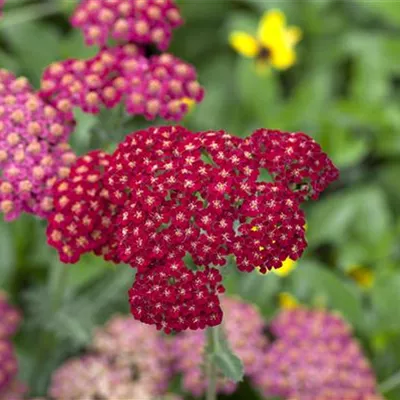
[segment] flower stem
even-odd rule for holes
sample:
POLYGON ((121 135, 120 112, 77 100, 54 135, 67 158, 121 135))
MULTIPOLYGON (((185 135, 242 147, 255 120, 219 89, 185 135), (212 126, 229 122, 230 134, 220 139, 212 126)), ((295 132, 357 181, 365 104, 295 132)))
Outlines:
POLYGON ((217 400, 217 367, 215 363, 215 352, 217 351, 219 331, 219 327, 217 326, 215 327, 209 327, 206 332, 207 336, 206 359, 206 377, 207 387, 206 396, 206 400, 217 400))

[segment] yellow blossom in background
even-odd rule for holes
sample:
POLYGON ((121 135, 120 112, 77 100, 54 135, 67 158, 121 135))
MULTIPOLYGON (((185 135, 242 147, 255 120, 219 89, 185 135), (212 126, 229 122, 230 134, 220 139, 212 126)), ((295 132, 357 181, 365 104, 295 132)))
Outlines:
POLYGON ((281 267, 276 269, 277 268, 272 268, 272 272, 279 276, 284 277, 290 274, 296 267, 297 263, 291 259, 289 258, 288 258, 283 262, 281 267))
POLYGON ((375 279, 373 271, 369 268, 357 265, 352 265, 349 269, 347 273, 349 277, 353 279, 359 286, 363 288, 368 289, 372 287, 375 279))
POLYGON ((302 34, 300 28, 293 26, 287 26, 285 16, 280 10, 272 10, 267 12, 263 15, 259 24, 257 36, 255 37, 248 33, 241 31, 235 31, 230 34, 229 41, 232 47, 240 54, 246 57, 255 59, 257 70, 261 73, 267 71, 269 66, 282 70, 290 68, 296 61, 295 45, 300 41, 302 34))
POLYGON ((187 105, 188 107, 188 112, 191 112, 193 109, 196 103, 194 100, 188 97, 183 97, 181 100, 182 103, 187 105))
POLYGON ((299 303, 297 299, 294 296, 287 292, 283 292, 279 294, 279 304, 281 308, 286 309, 291 309, 299 307, 299 303))

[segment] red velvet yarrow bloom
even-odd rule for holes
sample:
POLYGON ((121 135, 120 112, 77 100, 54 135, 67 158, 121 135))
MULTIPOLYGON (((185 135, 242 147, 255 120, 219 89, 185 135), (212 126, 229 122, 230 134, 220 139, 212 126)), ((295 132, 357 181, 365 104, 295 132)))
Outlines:
POLYGON ((312 318, 312 311, 307 311, 307 318, 304 318, 304 313, 301 309, 299 318, 292 318, 296 311, 291 311, 292 315, 285 323, 290 320, 294 325, 286 325, 286 329, 297 333, 289 335, 287 331, 275 331, 283 334, 271 346, 266 353, 263 366, 254 380, 256 384, 265 396, 276 396, 301 400, 334 400, 338 399, 361 400, 367 400, 376 394, 376 381, 372 370, 367 360, 363 355, 359 345, 352 337, 345 322, 340 323, 336 315, 331 316, 326 312, 324 318, 321 318, 321 311, 316 312, 316 322, 311 324, 312 333, 308 334, 309 324, 312 318))
POLYGON ((73 119, 72 111, 75 106, 86 112, 96 114, 104 107, 112 108, 121 102, 125 104, 126 112, 131 115, 144 115, 149 121, 159 116, 165 119, 174 120, 179 120, 188 112, 187 100, 201 102, 205 92, 198 82, 194 67, 168 54, 164 54, 147 58, 143 56, 143 51, 132 43, 124 46, 101 50, 94 58, 87 60, 76 60, 72 59, 52 64, 45 70, 42 80, 40 93, 41 97, 66 114, 69 119, 73 119))
POLYGON ((60 113, 53 107, 42 102, 33 91, 25 78, 17 78, 8 71, 0 70, 0 206, 0 210, 4 213, 7 220, 15 219, 24 211, 43 217, 47 216, 52 207, 52 200, 50 194, 51 188, 55 180, 68 174, 70 164, 74 161, 75 157, 66 141, 72 129, 72 124, 66 124, 60 113))
POLYGON ((161 50, 167 50, 171 39, 173 29, 179 27, 183 22, 181 15, 173 0, 82 0, 71 18, 71 22, 74 27, 82 29, 84 34, 87 45, 98 45, 102 46, 106 45, 109 39, 113 39, 119 42, 131 42, 141 44, 154 44, 161 50))
POLYGON ((126 138, 113 155, 105 175, 104 182, 110 193, 110 200, 120 208, 115 234, 118 242, 117 251, 120 259, 141 271, 166 257, 172 259, 182 258, 188 251, 197 266, 225 265, 227 255, 232 253, 236 256, 238 268, 244 271, 250 271, 259 266, 262 273, 273 267, 279 267, 287 257, 297 260, 306 246, 304 235, 305 219, 294 194, 282 184, 258 182, 259 168, 251 153, 242 150, 243 139, 232 136, 222 131, 192 133, 180 127, 161 127, 138 132, 126 138))
POLYGON ((217 294, 224 291, 221 284, 222 278, 218 270, 211 268, 207 268, 203 271, 193 271, 188 269, 181 259, 168 261, 164 265, 161 261, 149 271, 137 273, 134 284, 129 292, 131 312, 136 319, 146 324, 156 325, 157 329, 162 329, 167 333, 175 331, 203 329, 207 326, 215 326, 220 324, 222 320, 222 312, 217 294))
POLYGON ((303 133, 291 133, 265 129, 258 129, 247 141, 251 152, 258 161, 260 166, 267 169, 275 181, 286 185, 295 193, 297 198, 301 201, 310 198, 314 200, 318 198, 319 194, 327 188, 329 184, 338 178, 339 172, 327 155, 322 151, 320 146, 311 138, 303 133))
POLYGON ((106 243, 113 224, 114 206, 108 202, 109 193, 102 185, 102 177, 105 169, 109 163, 110 156, 101 151, 93 151, 79 158, 72 167, 68 177, 55 183, 52 190, 54 207, 48 219, 47 235, 49 244, 58 250, 62 262, 73 263, 77 262, 82 254, 91 251, 100 252, 106 243))
POLYGON ((131 316, 115 316, 107 323, 105 327, 99 328, 95 333, 92 345, 93 350, 98 354, 107 357, 116 368, 123 368, 128 367, 131 371, 135 371, 134 376, 130 379, 135 385, 146 387, 148 392, 155 396, 163 394, 167 390, 172 371, 170 367, 171 357, 169 345, 165 337, 151 327, 134 320, 131 316))
MULTIPOLYGON (((238 299, 224 297, 221 302, 225 317, 223 324, 224 332, 230 346, 233 351, 243 362, 245 376, 250 377, 257 373, 263 362, 263 354, 265 353, 268 343, 266 336, 263 334, 264 322, 261 315, 255 306, 244 302, 238 299)), ((203 366, 206 341, 206 336, 204 331, 192 332, 181 332, 172 339, 172 351, 174 355, 174 361, 176 373, 182 374, 182 385, 185 391, 196 397, 201 397, 205 393, 207 386, 207 381, 204 376, 204 370, 203 366)), ((231 394, 237 389, 237 383, 220 376, 218 380, 217 388, 218 393, 231 394)))

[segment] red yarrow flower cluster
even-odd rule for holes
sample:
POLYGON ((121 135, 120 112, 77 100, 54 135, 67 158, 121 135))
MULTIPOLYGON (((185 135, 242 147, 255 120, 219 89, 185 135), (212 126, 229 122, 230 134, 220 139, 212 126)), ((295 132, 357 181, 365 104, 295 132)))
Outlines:
MULTIPOLYGON (((103 207, 97 210, 98 215, 111 215, 115 222, 99 228, 103 246, 80 245, 76 240, 77 236, 64 229, 60 244, 72 245, 70 261, 75 262, 83 252, 92 250, 116 262, 121 261, 138 269, 137 279, 130 292, 132 312, 136 318, 166 330, 196 329, 220 323, 222 315, 219 306, 217 294, 222 289, 217 268, 225 266, 228 255, 233 255, 240 270, 249 272, 258 267, 263 274, 273 267, 278 269, 286 258, 299 259, 306 246, 304 231, 305 219, 299 203, 304 199, 291 184, 291 175, 280 177, 277 182, 261 182, 260 170, 265 167, 264 157, 258 156, 254 136, 244 139, 233 136, 223 131, 191 132, 181 127, 159 127, 139 131, 126 137, 110 157, 102 173, 97 174, 92 193, 105 193, 103 207), (182 260, 189 254, 199 270, 191 271, 183 265, 182 260)), ((337 170, 329 163, 319 163, 320 170, 330 171, 329 180, 325 175, 323 181, 314 162, 315 158, 323 159, 321 148, 303 134, 298 134, 301 140, 313 148, 307 159, 315 172, 308 178, 308 184, 320 192, 337 176, 337 170)), ((304 160, 303 145, 299 151, 290 151, 291 158, 285 159, 289 170, 297 158, 304 160)), ((88 204, 88 194, 84 190, 75 198, 80 204, 88 204)), ((62 191, 54 191, 56 208, 64 194, 62 191)), ((70 210, 58 208, 63 217, 71 221, 70 210)), ((263 130, 263 138, 268 145, 269 133, 274 136, 276 131, 263 130)), ((51 237, 56 213, 50 219, 49 233, 51 237)), ((49 238, 49 242, 63 254, 60 247, 49 238)), ((78 216, 82 222, 87 210, 78 216)), ((297 134, 289 134, 295 139, 297 134)))
POLYGON ((52 209, 51 187, 57 179, 68 175, 69 167, 75 160, 75 156, 66 141, 74 125, 65 121, 62 114, 53 107, 43 102, 35 93, 25 78, 16 78, 12 73, 0 69, 0 211, 4 213, 7 220, 15 219, 23 212, 32 213, 41 217, 46 217, 52 209))
POLYGON ((180 120, 188 110, 188 102, 201 102, 204 92, 197 80, 196 73, 194 67, 167 53, 146 58, 143 54, 143 50, 134 44, 128 44, 123 46, 102 49, 94 58, 86 60, 71 59, 50 65, 45 71, 42 80, 40 94, 42 98, 67 115, 68 119, 73 119, 73 108, 77 107, 88 113, 98 114, 103 107, 112 108, 121 102, 125 104, 126 112, 130 115, 144 115, 149 121, 159 116, 165 119, 172 120, 180 120))
POLYGON ((108 192, 101 184, 104 170, 109 164, 110 156, 101 151, 93 151, 78 159, 72 168, 68 177, 57 182, 53 188, 54 206, 53 211, 48 220, 47 236, 49 244, 57 249, 60 255, 60 261, 67 263, 73 263, 78 261, 81 254, 91 251, 99 252, 108 240, 108 233, 112 228, 114 206, 108 202, 108 192))
POLYGON ((106 45, 109 39, 113 39, 119 42, 134 42, 140 44, 154 44, 161 50, 165 50, 168 48, 172 34, 172 30, 182 25, 183 20, 178 9, 173 0, 82 0, 78 6, 71 19, 72 26, 83 30, 85 40, 88 45, 98 45, 102 46, 106 45))
POLYGON ((367 360, 363 355, 359 345, 352 337, 349 325, 339 316, 323 310, 310 310, 303 308, 283 311, 271 325, 271 331, 278 335, 278 339, 271 345, 265 355, 263 364, 254 380, 265 397, 280 397, 301 400, 335 400, 339 399, 358 400, 365 400, 380 399, 377 393, 376 382, 373 372, 367 360))
POLYGON ((131 312, 136 319, 147 324, 154 325, 159 329, 163 329, 167 333, 175 331, 203 329, 208 326, 215 326, 220 324, 222 320, 222 312, 217 294, 224 291, 221 284, 222 278, 219 272, 213 268, 207 268, 203 271, 193 271, 188 269, 182 260, 174 260, 165 264, 155 265, 150 271, 137 274, 133 286, 129 292, 131 312))

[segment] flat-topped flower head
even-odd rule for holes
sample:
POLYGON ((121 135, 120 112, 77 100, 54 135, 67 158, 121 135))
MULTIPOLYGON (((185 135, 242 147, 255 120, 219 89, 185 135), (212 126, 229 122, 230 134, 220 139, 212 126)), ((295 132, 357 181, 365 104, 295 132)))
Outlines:
POLYGON ((322 150, 319 144, 315 142, 312 138, 300 132, 292 133, 266 129, 259 129, 254 132, 247 142, 252 152, 260 167, 266 168, 276 182, 283 184, 295 193, 296 197, 301 201, 308 199, 316 200, 323 191, 334 181, 338 178, 339 172, 327 155, 322 150))
POLYGON ((78 159, 72 167, 69 176, 56 182, 52 191, 54 207, 48 221, 47 235, 49 244, 58 250, 62 262, 73 263, 77 262, 82 254, 91 251, 100 252, 107 242, 110 232, 113 228, 114 208, 108 201, 109 194, 102 184, 103 171, 109 164, 110 156, 101 151, 93 151, 78 159))
MULTIPOLYGON (((242 360, 244 368, 244 372, 247 377, 253 376, 262 365, 263 356, 268 345, 268 341, 263 332, 265 325, 262 317, 260 313, 254 305, 248 304, 239 299, 223 297, 221 302, 224 313, 224 318, 223 327, 226 338, 233 352, 242 360)), ((178 334, 172 338, 172 350, 174 357, 175 371, 182 375, 182 386, 185 391, 196 397, 201 397, 206 392, 207 384, 204 374, 203 364, 206 341, 206 335, 204 331, 191 332, 187 331, 178 334)), ((225 394, 231 394, 238 388, 236 383, 220 376, 218 380, 218 393, 225 394)))
POLYGON ((134 397, 142 394, 141 388, 135 387, 131 382, 131 372, 129 368, 115 368, 106 357, 94 355, 88 355, 83 357, 69 360, 64 364, 53 374, 49 391, 51 398, 57 400, 92 399, 117 399, 142 398, 140 397, 134 397))
POLYGON ((65 122, 61 113, 51 106, 44 103, 34 92, 25 78, 17 78, 6 70, 0 70, 0 210, 8 221, 17 218, 21 212, 27 212, 43 217, 47 216, 52 207, 51 188, 56 179, 67 175, 71 164, 75 159, 74 155, 66 141, 72 129, 72 125, 65 122))
POLYGON ((183 24, 183 20, 178 9, 173 0, 82 0, 76 9, 71 19, 71 22, 73 26, 82 30, 85 37, 86 44, 104 46, 111 39, 121 43, 131 42, 143 45, 152 44, 156 45, 159 50, 167 50, 172 36, 172 30, 183 24))
POLYGON ((136 319, 146 324, 155 325, 159 330, 163 330, 167 333, 173 331, 177 332, 188 329, 194 330, 203 329, 209 326, 215 326, 220 324, 222 320, 222 312, 219 301, 218 294, 224 290, 221 284, 222 278, 218 270, 207 268, 203 271, 193 271, 188 269, 182 260, 172 260, 165 264, 159 263, 148 271, 137 273, 135 281, 129 293, 131 312, 136 319))
POLYGON ((66 115, 68 119, 73 119, 73 108, 77 107, 88 113, 98 114, 102 108, 112 108, 121 103, 125 104, 126 112, 130 115, 142 115, 151 121, 158 116, 168 120, 180 120, 189 110, 190 101, 198 103, 203 99, 204 90, 198 82, 195 68, 189 64, 169 54, 164 54, 146 58, 140 48, 132 44, 128 44, 120 47, 102 49, 94 58, 86 60, 77 60, 71 59, 50 65, 45 71, 42 80, 40 94, 43 99, 49 102, 66 115))
POLYGON ((302 33, 298 27, 292 26, 287 27, 285 15, 280 10, 272 10, 267 12, 263 15, 259 24, 257 35, 255 37, 247 32, 237 31, 232 32, 229 38, 230 44, 237 52, 245 57, 255 58, 258 72, 262 73, 268 70, 270 66, 280 70, 286 70, 295 64, 296 60, 295 46, 301 38, 302 33))
POLYGON ((283 311, 272 324, 272 330, 277 336, 277 340, 269 347, 264 358, 264 363, 254 380, 264 396, 276 396, 301 400, 318 399, 331 400, 336 399, 365 400, 374 398, 377 394, 376 381, 372 370, 367 360, 363 355, 359 345, 352 336, 348 325, 340 316, 321 310, 310 310, 299 307, 295 309, 283 311))
POLYGON ((128 368, 135 373, 132 380, 136 385, 146 387, 149 393, 153 394, 154 396, 163 394, 167 390, 171 374, 171 370, 170 366, 171 356, 168 343, 165 337, 151 327, 134 320, 131 316, 115 316, 103 327, 96 330, 93 340, 92 348, 96 353, 106 357, 111 360, 115 368, 128 368))

